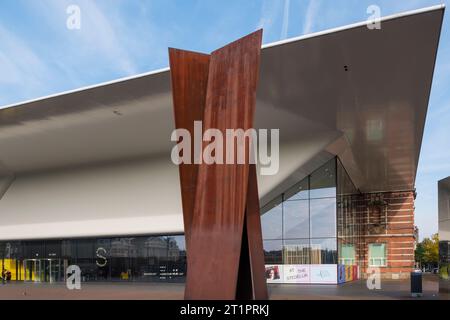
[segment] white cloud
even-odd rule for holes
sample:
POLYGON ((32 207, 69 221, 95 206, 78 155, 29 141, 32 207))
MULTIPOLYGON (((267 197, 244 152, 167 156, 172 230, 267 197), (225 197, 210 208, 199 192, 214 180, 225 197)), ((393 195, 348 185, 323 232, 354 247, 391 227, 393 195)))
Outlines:
POLYGON ((18 84, 22 85, 26 83, 32 83, 36 85, 40 84, 45 78, 48 73, 46 66, 33 50, 26 45, 23 41, 5 27, 0 24, 0 71, 0 84, 18 84))
POLYGON ((308 34, 312 32, 313 30, 314 22, 317 17, 321 2, 320 0, 310 0, 306 11, 305 18, 303 26, 303 34, 308 34))
MULTIPOLYGON (((104 58, 115 62, 120 70, 127 75, 135 74, 137 69, 126 48, 120 40, 118 36, 123 30, 118 29, 119 23, 113 23, 115 17, 108 15, 108 8, 99 8, 95 1, 83 0, 79 0, 74 3, 80 7, 81 13, 81 30, 69 30, 65 28, 65 24, 61 26, 68 37, 73 37, 78 43, 78 50, 88 52, 94 52, 103 56, 104 58)), ((49 18, 53 19, 55 23, 59 23, 61 15, 66 15, 65 18, 70 17, 66 13, 67 7, 73 4, 73 1, 65 0, 49 1, 50 6, 48 6, 47 15, 49 18)))
POLYGON ((290 0, 283 0, 285 1, 284 6, 283 18, 281 35, 281 39, 286 39, 287 37, 289 25, 290 4, 290 0))
POLYGON ((27 99, 41 95, 45 90, 51 80, 52 73, 38 54, 15 34, 0 23, 0 108, 20 99, 27 99))
POLYGON ((276 0, 277 1, 271 0, 264 0, 262 5, 260 18, 256 29, 264 28, 264 38, 268 38, 268 37, 273 31, 274 26, 276 21, 280 14, 280 12, 282 1, 276 0))

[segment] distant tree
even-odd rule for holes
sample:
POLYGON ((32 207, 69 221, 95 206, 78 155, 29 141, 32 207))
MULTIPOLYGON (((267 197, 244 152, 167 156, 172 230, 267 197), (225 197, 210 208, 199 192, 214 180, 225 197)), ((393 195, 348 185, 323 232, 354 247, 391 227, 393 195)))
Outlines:
POLYGON ((430 238, 425 238, 422 242, 417 245, 415 252, 415 260, 420 263, 421 266, 425 265, 429 267, 437 267, 439 260, 439 238, 437 233, 430 238))
POLYGON ((424 260, 425 250, 422 244, 423 243, 418 243, 416 247, 415 254, 415 260, 421 267, 424 263, 424 260))

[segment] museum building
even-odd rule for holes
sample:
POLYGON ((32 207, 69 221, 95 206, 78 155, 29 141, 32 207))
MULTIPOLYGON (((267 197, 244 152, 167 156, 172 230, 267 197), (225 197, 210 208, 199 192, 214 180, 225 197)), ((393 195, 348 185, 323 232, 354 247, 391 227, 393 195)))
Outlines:
MULTIPOLYGON (((340 283, 363 278, 378 269, 383 277, 392 279, 407 278, 414 265, 415 228, 414 219, 415 181, 444 11, 444 5, 383 17, 381 30, 371 30, 365 22, 264 45, 262 49, 254 129, 279 129, 279 171, 274 175, 258 175, 262 227, 267 281, 271 283, 340 283)), ((179 174, 170 157, 174 144, 170 139, 174 124, 170 76, 169 68, 8 106, 0 107, 0 266, 3 277, 13 281, 53 282, 64 281, 67 267, 75 264, 81 268, 83 281, 184 281, 187 271, 179 174)))

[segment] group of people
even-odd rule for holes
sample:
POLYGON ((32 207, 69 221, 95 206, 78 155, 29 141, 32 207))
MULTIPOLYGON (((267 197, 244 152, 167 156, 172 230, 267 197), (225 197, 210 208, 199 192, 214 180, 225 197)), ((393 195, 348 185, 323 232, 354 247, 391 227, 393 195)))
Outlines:
POLYGON ((4 281, 10 281, 11 279, 11 271, 10 271, 6 269, 4 269, 1 274, 1 280, 4 281))

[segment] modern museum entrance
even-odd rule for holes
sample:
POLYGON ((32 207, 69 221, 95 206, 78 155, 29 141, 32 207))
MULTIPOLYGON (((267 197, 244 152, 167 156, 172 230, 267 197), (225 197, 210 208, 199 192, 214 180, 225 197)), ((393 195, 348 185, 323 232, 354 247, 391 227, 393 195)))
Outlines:
POLYGON ((64 281, 64 271, 68 263, 68 259, 36 259, 25 259, 21 260, 13 259, 6 259, 0 260, 1 279, 5 281, 43 282, 53 283, 55 282, 64 281))
MULTIPOLYGON (((62 281, 64 281, 64 264, 68 265, 67 264, 67 260, 55 259, 27 259, 23 261, 23 273, 19 273, 19 277, 23 274, 23 281, 30 282, 47 282, 52 283, 62 281), (66 263, 62 262, 65 261, 66 263)), ((21 278, 16 280, 22 280, 21 278)))
POLYGON ((130 237, 48 240, 0 241, 0 261, 1 281, 19 281, 39 283, 54 283, 66 281, 67 277, 66 271, 69 266, 76 266, 81 269, 81 282, 105 281, 174 282, 184 282, 186 273, 186 254, 184 236, 180 235, 168 235, 164 236, 142 236, 130 237))

